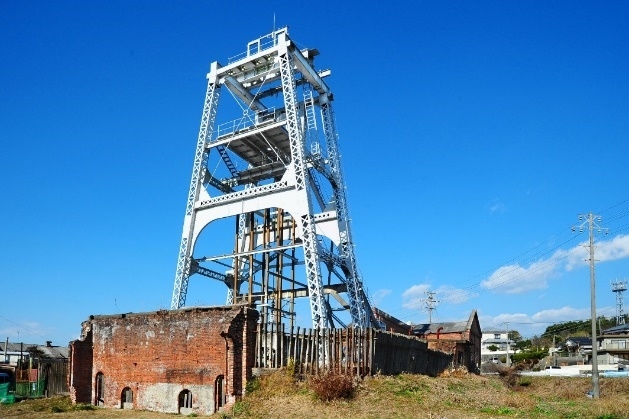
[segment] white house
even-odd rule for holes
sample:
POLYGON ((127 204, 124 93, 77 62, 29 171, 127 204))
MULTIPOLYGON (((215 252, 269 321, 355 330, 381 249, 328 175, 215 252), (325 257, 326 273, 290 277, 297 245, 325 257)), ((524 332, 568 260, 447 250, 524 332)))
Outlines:
POLYGON ((481 341, 481 362, 491 362, 498 363, 503 358, 507 359, 507 355, 514 353, 512 347, 515 342, 508 338, 508 332, 505 330, 483 330, 481 341), (493 351, 488 348, 492 348, 496 347, 499 349, 493 351))

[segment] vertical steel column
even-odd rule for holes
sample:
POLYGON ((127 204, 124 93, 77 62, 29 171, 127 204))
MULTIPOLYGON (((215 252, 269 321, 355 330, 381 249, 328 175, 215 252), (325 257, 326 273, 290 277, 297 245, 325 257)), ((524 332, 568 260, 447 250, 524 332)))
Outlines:
POLYGON ((290 41, 284 32, 279 38, 280 46, 278 53, 282 88, 284 96, 286 115, 286 122, 291 148, 291 155, 299 203, 299 221, 302 233, 305 264, 313 326, 316 329, 326 327, 327 314, 323 299, 323 288, 318 257, 315 225, 308 194, 308 183, 306 170, 304 137, 299 125, 295 81, 293 70, 292 58, 288 48, 290 41))
POLYGON ((336 183, 333 188, 340 234, 340 252, 346 263, 346 267, 349 272, 347 287, 350 306, 350 313, 354 324, 361 328, 370 327, 371 316, 367 312, 368 303, 357 268, 350 231, 349 221, 343 180, 338 149, 337 136, 332 108, 328 98, 324 96, 320 97, 323 125, 330 166, 336 183))
POLYGON ((190 273, 190 259, 192 255, 192 243, 195 220, 195 211, 194 206, 199 196, 200 190, 203 186, 203 182, 207 168, 208 150, 206 146, 208 139, 211 139, 216 115, 220 89, 216 76, 218 65, 216 62, 211 65, 202 116, 189 191, 178 258, 171 305, 171 309, 181 308, 185 303, 190 273))

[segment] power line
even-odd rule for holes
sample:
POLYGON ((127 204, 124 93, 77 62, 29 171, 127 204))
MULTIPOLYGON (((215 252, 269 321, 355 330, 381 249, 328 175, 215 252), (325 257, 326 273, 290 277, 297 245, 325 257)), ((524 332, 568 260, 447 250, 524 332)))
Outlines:
POLYGON ((47 340, 48 339, 44 336, 38 333, 31 330, 26 327, 4 317, 5 316, 0 316, 2 319, 14 325, 31 334, 39 336, 45 340, 47 340))
MULTIPOLYGON (((519 280, 525 279, 556 263, 558 261, 564 260, 572 256, 578 252, 579 247, 577 246, 567 251, 560 257, 553 259, 549 259, 541 263, 533 269, 525 269, 522 273, 502 282, 498 282, 489 287, 481 287, 483 280, 479 281, 475 281, 476 278, 487 278, 488 274, 497 272, 500 268, 515 264, 516 263, 521 266, 525 266, 535 259, 539 259, 556 251, 566 244, 577 239, 579 235, 570 234, 569 231, 562 230, 562 233, 558 233, 551 236, 548 240, 553 241, 560 238, 560 243, 546 250, 540 250, 534 253, 533 252, 541 247, 543 242, 521 253, 517 256, 510 259, 506 262, 493 269, 485 271, 472 277, 471 280, 454 283, 453 287, 459 288, 452 291, 441 291, 442 301, 448 302, 460 292, 465 292, 481 294, 485 293, 490 290, 495 290, 519 280), (525 258, 521 259, 524 255, 530 255, 525 258)), ((607 208, 601 212, 607 213, 606 219, 609 221, 616 221, 624 218, 629 215, 629 209, 624 205, 629 203, 629 199, 625 199, 607 208), (614 212, 609 212, 614 209, 618 210, 614 212)), ((400 308, 389 312, 393 315, 401 313, 410 320, 419 316, 416 312, 410 308, 400 308)), ((623 232, 629 228, 629 224, 624 224, 613 228, 615 232, 619 233, 623 232)), ((511 269, 500 273, 497 278, 504 277, 516 270, 516 266, 511 269)), ((535 323, 522 323, 525 324, 537 324, 535 323)), ((540 322, 543 323, 554 323, 552 322, 540 322)))

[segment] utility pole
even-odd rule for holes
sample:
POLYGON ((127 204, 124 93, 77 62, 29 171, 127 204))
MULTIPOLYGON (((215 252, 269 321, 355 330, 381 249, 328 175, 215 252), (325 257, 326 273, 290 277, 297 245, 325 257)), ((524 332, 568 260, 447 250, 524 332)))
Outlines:
POLYGON ((507 366, 510 366, 509 351, 509 328, 508 326, 509 322, 502 323, 506 325, 506 334, 507 338, 506 347, 506 362, 507 366))
POLYGON ((436 292, 434 292, 426 291, 425 293, 427 296, 426 300, 424 300, 426 304, 426 310, 428 311, 429 315, 429 322, 431 325, 432 321, 432 311, 436 309, 436 304, 440 302, 440 301, 434 299, 436 292))
MULTIPOLYGON (((600 396, 597 350, 596 315, 595 280, 594 238, 594 227, 596 227, 599 233, 603 230, 595 221, 601 222, 601 217, 590 212, 586 215, 579 215, 579 221, 583 221, 579 228, 579 232, 583 232, 583 226, 587 224, 589 232, 589 251, 590 273, 591 305, 591 324, 592 356, 591 360, 592 366, 592 397, 597 400, 600 396)), ((571 229, 575 232, 575 226, 571 229)), ((604 233, 608 233, 607 228, 604 233)))

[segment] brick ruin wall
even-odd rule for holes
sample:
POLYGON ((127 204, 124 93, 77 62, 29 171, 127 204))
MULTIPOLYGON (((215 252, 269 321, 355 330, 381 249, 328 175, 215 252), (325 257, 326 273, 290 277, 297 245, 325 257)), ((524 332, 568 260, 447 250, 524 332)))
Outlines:
POLYGON ((71 344, 71 394, 75 403, 97 403, 96 374, 103 373, 102 406, 115 408, 126 407, 170 413, 183 413, 180 409, 179 397, 184 389, 192 393, 192 408, 185 413, 213 414, 217 405, 215 384, 220 376, 224 377, 222 389, 227 403, 233 403, 242 395, 254 361, 255 352, 255 328, 257 324, 257 312, 245 306, 196 308, 148 313, 92 317, 83 324, 84 338, 71 344), (124 388, 129 388, 133 395, 133 403, 126 406, 121 402, 124 388), (89 353, 88 347, 92 347, 93 354, 89 353))

